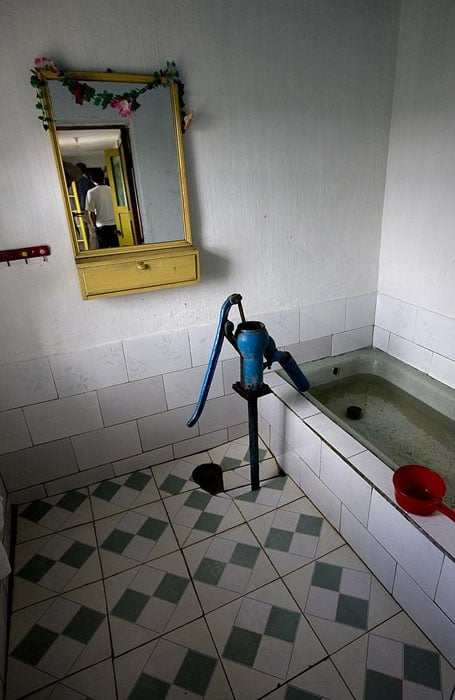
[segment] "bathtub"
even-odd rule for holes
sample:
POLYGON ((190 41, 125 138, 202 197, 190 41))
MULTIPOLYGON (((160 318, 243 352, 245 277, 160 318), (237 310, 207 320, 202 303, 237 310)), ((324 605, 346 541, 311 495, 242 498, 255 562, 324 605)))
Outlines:
POLYGON ((445 503, 455 508, 455 391, 449 387, 377 349, 369 348, 301 365, 310 382, 309 400, 394 470, 402 464, 423 464, 435 470, 444 478, 447 488, 445 503), (361 409, 361 418, 355 418, 352 407, 361 409))
MULTIPOLYGON (((278 373, 267 373, 265 380, 273 392, 259 400, 259 432, 284 472, 289 474, 410 616, 422 629, 446 658, 455 666, 455 523, 439 512, 427 517, 408 514, 396 504, 392 482, 394 462, 359 432, 355 422, 341 418, 308 393, 301 395, 278 373)), ((420 398, 424 395, 431 410, 444 408, 445 416, 442 422, 453 420, 455 392, 378 350, 367 349, 302 365, 302 369, 315 387, 340 381, 352 374, 373 374, 389 381, 420 398)))

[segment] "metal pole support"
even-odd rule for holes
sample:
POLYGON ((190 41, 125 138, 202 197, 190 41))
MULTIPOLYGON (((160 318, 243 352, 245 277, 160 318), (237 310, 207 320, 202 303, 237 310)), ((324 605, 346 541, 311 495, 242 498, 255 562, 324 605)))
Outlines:
POLYGON ((248 404, 249 447, 250 469, 251 487, 252 491, 259 490, 260 486, 259 471, 259 455, 258 432, 258 411, 257 402, 258 398, 272 392, 270 388, 267 384, 262 384, 261 388, 257 390, 244 390, 239 381, 233 385, 233 389, 241 396, 247 400, 248 404))

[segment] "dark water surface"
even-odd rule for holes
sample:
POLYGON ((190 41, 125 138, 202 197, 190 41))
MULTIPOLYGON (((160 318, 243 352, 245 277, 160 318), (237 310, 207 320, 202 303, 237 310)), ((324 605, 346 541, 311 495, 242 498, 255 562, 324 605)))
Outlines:
POLYGON ((419 464, 430 467, 440 474, 448 486, 445 501, 448 505, 455 506, 455 427, 454 422, 424 403, 425 397, 420 401, 387 381, 374 375, 360 374, 354 376, 338 379, 327 384, 311 388, 310 394, 324 405, 347 425, 372 444, 398 466, 406 464, 419 464), (349 419, 346 414, 347 408, 352 405, 359 406, 362 410, 362 417, 357 420, 349 419))

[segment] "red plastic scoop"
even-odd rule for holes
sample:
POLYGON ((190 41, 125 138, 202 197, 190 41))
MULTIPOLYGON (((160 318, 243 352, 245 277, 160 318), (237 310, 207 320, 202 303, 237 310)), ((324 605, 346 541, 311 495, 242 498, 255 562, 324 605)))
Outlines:
POLYGON ((445 482, 439 474, 427 467, 419 465, 405 465, 400 467, 394 472, 393 479, 396 501, 405 511, 419 515, 431 515, 437 509, 455 522, 455 511, 442 502, 446 489, 445 482))

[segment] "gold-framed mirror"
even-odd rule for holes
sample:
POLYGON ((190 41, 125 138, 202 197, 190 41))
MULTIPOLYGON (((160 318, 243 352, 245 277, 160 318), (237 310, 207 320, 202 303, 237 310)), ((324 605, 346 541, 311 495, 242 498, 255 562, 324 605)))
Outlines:
POLYGON ((168 64, 167 69, 149 75, 124 73, 46 70, 33 70, 32 86, 36 87, 43 125, 50 132, 83 298, 88 299, 134 293, 199 282, 199 256, 192 243, 183 139, 185 117, 182 98, 183 88, 174 64, 168 64))

